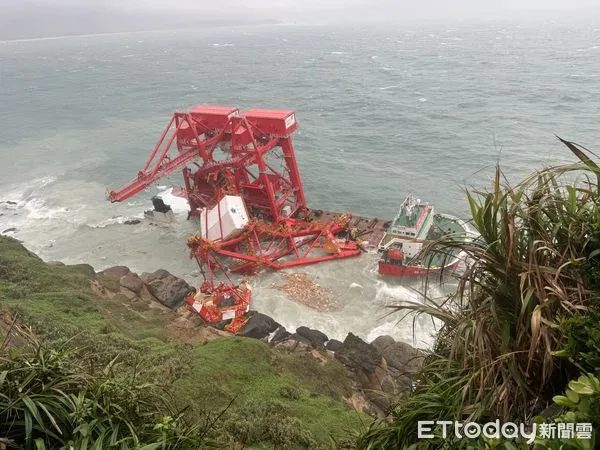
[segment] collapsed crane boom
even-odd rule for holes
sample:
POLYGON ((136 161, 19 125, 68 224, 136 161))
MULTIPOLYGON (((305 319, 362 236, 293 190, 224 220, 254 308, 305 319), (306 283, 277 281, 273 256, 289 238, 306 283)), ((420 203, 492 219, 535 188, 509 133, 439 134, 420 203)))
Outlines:
POLYGON ((217 144, 221 141, 224 130, 219 130, 209 138, 201 139, 200 136, 207 136, 203 133, 198 133, 203 127, 202 122, 198 121, 189 113, 174 113, 167 126, 160 137, 143 169, 138 174, 137 178, 118 189, 109 193, 109 201, 114 202, 122 202, 152 185, 161 178, 169 175, 179 169, 183 169, 186 165, 196 159, 201 159, 205 162, 209 162, 209 156, 217 144), (174 157, 170 155, 174 140, 181 134, 183 129, 192 130, 192 135, 186 140, 182 139, 177 142, 178 153, 174 157))
POLYGON ((112 202, 121 202, 151 186, 161 178, 171 174, 177 170, 182 170, 187 195, 192 215, 199 215, 199 210, 215 204, 224 192, 236 193, 242 197, 249 209, 263 217, 276 221, 283 217, 289 217, 299 212, 306 212, 306 202, 292 144, 292 134, 297 128, 294 111, 260 110, 251 110, 242 115, 237 108, 210 106, 201 106, 192 109, 187 113, 176 112, 167 125, 144 167, 133 180, 116 190, 109 192, 108 197, 112 202), (190 168, 192 162, 197 169, 190 168), (282 167, 274 167, 279 162, 282 167))
POLYGON ((224 284, 217 279, 216 273, 230 273, 253 274, 265 267, 275 270, 354 256, 361 253, 360 242, 348 238, 341 240, 337 237, 346 232, 351 218, 350 214, 339 216, 329 223, 323 223, 310 219, 291 137, 298 127, 294 111, 253 109, 241 114, 237 108, 214 106, 199 106, 186 113, 177 112, 172 117, 145 165, 136 178, 108 195, 110 202, 121 202, 156 183, 161 178, 181 169, 191 216, 200 216, 200 233, 188 239, 191 255, 200 264, 205 280, 198 294, 188 299, 189 306, 209 321, 222 320, 226 316, 233 320, 232 330, 243 322, 243 311, 248 309, 251 288, 247 285, 224 284), (236 299, 232 305, 219 309, 218 304, 232 298, 236 299))

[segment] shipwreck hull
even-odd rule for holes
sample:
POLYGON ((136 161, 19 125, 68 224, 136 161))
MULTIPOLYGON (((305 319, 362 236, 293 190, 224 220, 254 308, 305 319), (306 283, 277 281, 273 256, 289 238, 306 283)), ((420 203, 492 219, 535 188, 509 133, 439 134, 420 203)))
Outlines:
POLYGON ((429 267, 417 265, 402 265, 402 266, 395 264, 387 263, 382 260, 379 261, 378 268, 379 274, 383 276, 402 277, 420 277, 434 274, 438 274, 443 271, 455 269, 461 260, 457 259, 456 260, 444 266, 429 267))

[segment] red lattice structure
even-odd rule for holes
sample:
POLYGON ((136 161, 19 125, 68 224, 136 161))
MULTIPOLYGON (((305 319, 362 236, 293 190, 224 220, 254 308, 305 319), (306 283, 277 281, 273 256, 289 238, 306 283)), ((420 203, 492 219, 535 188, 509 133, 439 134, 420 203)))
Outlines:
MULTIPOLYGON (((241 114, 237 107, 199 106, 187 112, 178 112, 173 115, 146 163, 135 179, 107 195, 112 202, 121 202, 154 184, 161 178, 181 169, 184 181, 185 193, 190 206, 190 216, 200 216, 202 211, 217 207, 225 195, 237 196, 243 200, 249 220, 244 230, 233 237, 222 236, 209 240, 207 232, 188 238, 188 244, 206 279, 202 289, 204 295, 212 295, 214 299, 235 295, 240 288, 231 284, 224 285, 215 278, 216 272, 252 274, 263 268, 278 269, 355 256, 362 252, 355 240, 337 238, 347 231, 350 215, 343 215, 326 224, 313 220, 307 206, 293 146, 292 137, 298 126, 294 111, 253 109, 241 114)), ((250 297, 244 289, 244 298, 250 297)))
POLYGON ((260 110, 249 110, 242 116, 237 108, 210 106, 199 106, 186 113, 177 112, 172 117, 153 150, 146 164, 134 180, 117 190, 109 192, 109 200, 116 202, 123 201, 152 185, 160 179, 178 170, 182 170, 191 215, 198 215, 202 208, 214 206, 223 193, 235 194, 242 197, 251 215, 274 221, 300 213, 308 212, 292 143, 292 134, 297 128, 294 111, 260 110), (284 162, 277 168, 273 162, 284 162))

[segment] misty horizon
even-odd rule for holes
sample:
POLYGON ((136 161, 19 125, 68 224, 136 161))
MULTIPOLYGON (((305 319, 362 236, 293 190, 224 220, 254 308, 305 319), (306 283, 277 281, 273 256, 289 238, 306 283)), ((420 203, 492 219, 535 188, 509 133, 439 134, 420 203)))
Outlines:
POLYGON ((589 0, 547 0, 500 1, 492 4, 486 4, 472 0, 464 0, 448 4, 442 0, 424 0, 415 5, 408 1, 378 0, 370 3, 365 0, 332 0, 295 2, 283 0, 273 4, 263 0, 250 4, 236 0, 226 0, 217 5, 211 3, 207 4, 185 0, 166 6, 164 2, 153 0, 137 0, 124 5, 112 0, 100 3, 82 5, 72 0, 61 0, 51 3, 38 0, 0 0, 0 39, 21 39, 72 35, 185 28, 204 28, 228 26, 294 23, 301 24, 353 24, 375 22, 382 22, 390 24, 495 20, 524 20, 535 19, 550 20, 577 18, 600 17, 600 6, 589 0))

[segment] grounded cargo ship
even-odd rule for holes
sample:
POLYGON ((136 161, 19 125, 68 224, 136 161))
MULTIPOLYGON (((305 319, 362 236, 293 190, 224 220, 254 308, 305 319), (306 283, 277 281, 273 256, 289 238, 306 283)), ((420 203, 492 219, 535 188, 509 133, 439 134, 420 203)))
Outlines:
POLYGON ((452 235, 467 238, 468 230, 465 223, 459 219, 449 215, 436 213, 433 206, 414 198, 412 194, 408 194, 401 206, 400 211, 392 222, 378 245, 378 250, 383 253, 378 265, 379 274, 386 276, 421 276, 453 268, 458 265, 460 259, 458 250, 453 253, 429 251, 423 254, 423 249, 428 243, 445 235, 452 235))
MULTIPOLYGON (((189 208, 188 217, 198 217, 199 231, 187 239, 190 255, 198 262, 203 279, 197 290, 185 297, 189 307, 209 323, 229 322, 225 329, 235 333, 245 326, 251 297, 251 286, 240 278, 254 275, 264 269, 277 270, 342 259, 357 257, 380 242, 385 259, 379 266, 384 275, 424 270, 416 262, 419 241, 430 237, 430 230, 451 228, 460 222, 433 213, 433 208, 408 197, 403 210, 386 232, 384 220, 308 208, 294 151, 293 136, 298 127, 294 111, 284 110, 254 109, 243 112, 234 107, 200 105, 186 112, 174 112, 144 166, 131 181, 116 190, 107 192, 110 202, 122 202, 153 185, 160 179, 181 170, 185 187, 176 192, 186 199, 189 208)), ((168 223, 174 219, 171 208, 158 198, 153 198, 154 210, 145 212, 145 216, 153 221, 168 223)))

